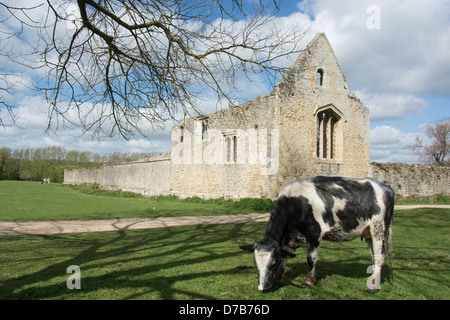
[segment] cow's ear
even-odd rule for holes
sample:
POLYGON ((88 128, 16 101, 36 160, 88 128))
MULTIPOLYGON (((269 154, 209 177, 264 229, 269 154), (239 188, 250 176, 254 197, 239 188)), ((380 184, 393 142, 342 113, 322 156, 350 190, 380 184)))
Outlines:
POLYGON ((277 253, 280 255, 285 258, 294 258, 296 255, 284 249, 279 249, 278 248, 277 253))
POLYGON ((245 251, 249 252, 253 252, 255 248, 255 244, 253 244, 255 243, 251 244, 239 246, 239 248, 245 251))

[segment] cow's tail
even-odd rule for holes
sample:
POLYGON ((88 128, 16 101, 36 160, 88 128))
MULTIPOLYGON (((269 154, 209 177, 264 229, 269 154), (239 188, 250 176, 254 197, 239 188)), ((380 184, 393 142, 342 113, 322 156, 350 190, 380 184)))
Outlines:
POLYGON ((385 225, 386 231, 386 252, 388 257, 390 269, 391 279, 392 283, 394 278, 393 275, 393 269, 391 255, 393 251, 392 235, 393 215, 394 209, 394 205, 393 202, 387 212, 388 216, 386 220, 386 227, 385 225))

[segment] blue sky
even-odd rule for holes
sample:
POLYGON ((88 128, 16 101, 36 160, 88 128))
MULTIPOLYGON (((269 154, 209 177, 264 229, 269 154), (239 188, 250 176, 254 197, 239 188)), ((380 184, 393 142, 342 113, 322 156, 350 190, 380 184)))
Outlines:
MULTIPOLYGON (((398 0, 310 0, 304 1, 284 0, 280 6, 282 14, 280 25, 286 26, 288 33, 290 23, 299 22, 310 30, 304 40, 305 45, 318 32, 325 32, 333 48, 351 89, 370 110, 371 130, 371 161, 382 161, 416 163, 419 159, 407 147, 414 142, 416 136, 423 136, 423 128, 426 123, 437 121, 444 117, 450 117, 450 34, 450 0, 398 0)), ((22 128, 14 127, 0 128, 0 147, 19 148, 34 148, 54 145, 76 150, 103 153, 118 151, 141 152, 169 151, 170 147, 170 123, 165 131, 151 133, 148 138, 136 137, 126 141, 118 137, 97 140, 88 135, 81 136, 81 130, 60 128, 56 133, 45 133, 47 122, 46 105, 42 98, 28 88, 34 75, 28 70, 16 84, 16 95, 11 98, 16 106, 22 128)), ((269 93, 272 89, 261 84, 247 83, 242 79, 243 86, 249 89, 255 96, 269 93)), ((14 66, 0 57, 0 68, 10 68, 11 77, 15 77, 14 66)), ((206 111, 215 107, 215 101, 206 101, 203 105, 206 111)), ((292 57, 284 62, 288 68, 296 57, 292 57)), ((9 41, 17 48, 20 44, 9 41)), ((2 29, 9 27, 2 23, 2 29)), ((20 67, 16 66, 18 75, 20 67)))

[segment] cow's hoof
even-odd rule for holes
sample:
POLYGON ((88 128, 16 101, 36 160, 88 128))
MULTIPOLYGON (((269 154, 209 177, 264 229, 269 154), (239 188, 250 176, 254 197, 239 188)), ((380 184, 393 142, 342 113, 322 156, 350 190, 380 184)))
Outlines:
POLYGON ((368 287, 367 292, 370 294, 374 294, 378 292, 378 290, 376 289, 369 289, 368 287))

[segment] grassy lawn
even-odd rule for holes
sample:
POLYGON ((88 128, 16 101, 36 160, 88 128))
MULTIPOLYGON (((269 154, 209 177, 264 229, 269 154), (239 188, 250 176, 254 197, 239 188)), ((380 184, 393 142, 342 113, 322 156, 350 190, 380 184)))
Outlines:
POLYGON ((347 243, 321 242, 317 269, 317 286, 309 288, 300 288, 306 276, 307 267, 304 246, 297 249, 297 257, 288 261, 285 285, 270 293, 260 294, 257 290, 257 277, 251 254, 240 251, 238 245, 252 242, 261 238, 265 229, 265 223, 222 225, 205 225, 144 230, 72 234, 53 236, 0 236, 0 299, 238 299, 298 299, 302 300, 331 299, 450 299, 449 209, 416 209, 396 212, 394 218, 394 283, 390 284, 388 268, 383 269, 381 291, 375 295, 366 294, 367 267, 371 264, 370 254, 364 241, 355 240, 347 243), (68 290, 66 283, 69 276, 65 270, 71 265, 77 265, 81 271, 81 289, 68 290))
POLYGON ((192 216, 213 215, 246 213, 260 211, 256 206, 238 206, 238 203, 214 201, 207 203, 192 199, 184 201, 168 197, 151 198, 139 197, 129 193, 103 192, 99 190, 77 190, 70 186, 65 186, 61 184, 47 184, 43 185, 39 182, 0 181, 0 221, 60 220, 89 219, 125 218, 138 217, 175 216, 192 216))
MULTIPOLYGON (((366 243, 358 240, 345 243, 321 242, 317 268, 318 284, 311 288, 300 288, 307 275, 306 247, 297 249, 297 257, 288 261, 285 285, 270 293, 260 294, 257 290, 257 277, 251 254, 243 252, 237 246, 259 240, 265 231, 266 223, 257 223, 226 225, 204 225, 143 230, 68 234, 53 236, 0 236, 0 299, 228 299, 232 300, 265 299, 283 300, 288 299, 312 300, 323 299, 450 299, 449 209, 416 209, 396 212, 394 216, 394 283, 389 283, 388 267, 384 267, 381 291, 375 295, 366 294, 367 267, 372 263, 366 243), (65 283, 71 275, 65 271, 73 264, 81 269, 81 290, 69 290, 65 283)), ((0 219, 13 221, 110 218, 228 214, 254 212, 254 208, 237 207, 227 202, 182 201, 171 198, 124 197, 129 194, 111 194, 90 190, 86 193, 68 186, 57 184, 43 185, 33 182, 0 181, 0 219)))

